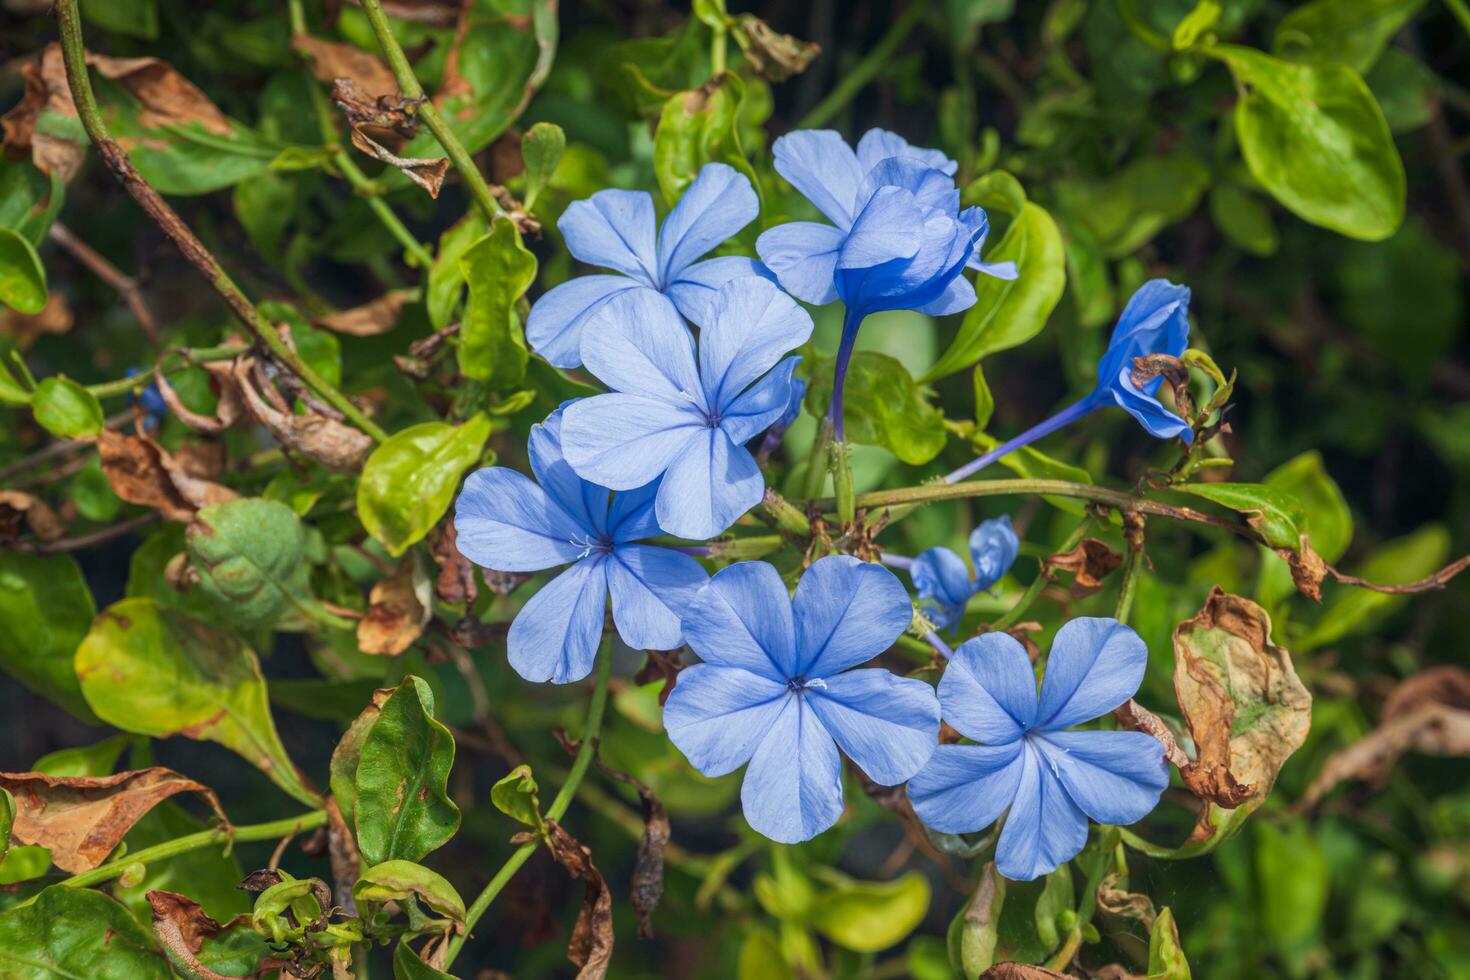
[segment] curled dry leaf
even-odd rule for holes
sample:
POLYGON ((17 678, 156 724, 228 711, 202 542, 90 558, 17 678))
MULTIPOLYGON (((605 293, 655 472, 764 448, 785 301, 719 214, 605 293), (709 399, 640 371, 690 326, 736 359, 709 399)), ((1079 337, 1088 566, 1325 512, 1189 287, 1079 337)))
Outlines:
POLYGON ((665 651, 647 651, 647 659, 634 678, 636 684, 645 685, 661 679, 664 682, 659 694, 659 703, 661 707, 665 704, 676 683, 678 674, 683 668, 676 653, 665 651))
POLYGON ((821 51, 821 45, 775 31, 762 20, 748 13, 737 16, 734 35, 742 51, 755 71, 770 81, 781 82, 805 71, 812 61, 821 51))
POLYGON ((1405 680, 1391 693, 1384 706, 1379 726, 1365 737, 1330 756, 1297 805, 1301 810, 1313 807, 1338 784, 1350 779, 1380 783, 1401 756, 1411 751, 1436 756, 1470 756, 1470 670, 1448 665, 1428 669, 1405 680))
POLYGON ((994 965, 980 975, 980 980, 1073 980, 1069 975, 1040 966, 1011 962, 1002 962, 994 965))
MULTIPOLYGON (((606 975, 613 949, 612 908, 611 894, 601 873, 592 863, 590 849, 578 842, 555 820, 546 820, 545 840, 555 860, 575 879, 583 880, 585 887, 584 899, 568 948, 568 959, 579 968, 576 980, 600 980, 606 975)), ((517 843, 536 839, 537 834, 526 832, 512 839, 517 843)))
POLYGON ((452 605, 473 602, 478 592, 474 567, 457 549, 457 532, 453 521, 446 521, 441 524, 437 533, 432 540, 432 554, 438 566, 438 573, 435 584, 435 590, 439 600, 452 605))
POLYGON ((352 144, 363 153, 397 168, 426 191, 432 198, 436 198, 449 166, 448 158, 423 159, 399 157, 395 152, 415 133, 416 119, 414 113, 419 101, 392 95, 371 96, 351 78, 336 78, 333 85, 332 99, 343 112, 349 125, 352 144))
POLYGON ((432 611, 431 584, 425 563, 417 552, 411 551, 400 560, 393 573, 374 584, 370 594, 370 607, 357 626, 357 641, 361 652, 374 655, 397 656, 409 648, 422 633, 432 611))
POLYGON ((1175 657, 1174 686, 1180 707, 1199 754, 1194 763, 1180 770, 1188 788, 1207 802, 1188 841, 1208 841, 1216 832, 1213 807, 1244 807, 1247 814, 1263 803, 1286 759, 1304 742, 1310 726, 1312 697, 1294 671, 1289 652, 1270 642, 1271 622, 1264 609, 1249 600, 1224 593, 1218 587, 1212 590, 1200 614, 1175 628, 1173 643, 1175 657))
MULTIPOLYGON (((287 448, 301 453, 334 470, 348 472, 359 469, 373 447, 373 439, 364 433, 343 423, 318 414, 295 415, 271 406, 256 388, 252 378, 254 361, 249 357, 237 359, 233 369, 234 381, 249 412, 287 448)), ((270 395, 279 397, 273 390, 270 395)))
POLYGON ((337 903, 348 916, 355 916, 357 912, 351 890, 358 879, 361 859, 352 831, 347 824, 335 797, 327 798, 325 807, 328 814, 327 835, 328 853, 337 903))
POLYGON ((1053 579, 1057 571, 1069 572, 1074 576, 1071 591, 1073 597, 1080 598, 1095 593, 1103 587, 1103 579, 1122 565, 1122 555, 1097 538, 1085 538, 1074 548, 1067 552, 1052 555, 1046 559, 1044 573, 1053 579))
POLYGON ((413 289, 392 290, 371 302, 323 317, 315 321, 316 325, 336 332, 353 336, 374 336, 390 331, 398 324, 404 306, 418 298, 419 292, 413 289))
POLYGON ((1156 908, 1148 895, 1126 891, 1118 873, 1111 873, 1100 882, 1095 893, 1097 907, 1102 923, 1104 935, 1136 961, 1147 962, 1149 941, 1157 916, 1156 908))
POLYGON ((160 802, 181 792, 199 793, 225 827, 229 825, 214 792, 206 786, 161 766, 100 777, 55 777, 36 772, 0 773, 0 787, 9 791, 17 807, 11 834, 17 842, 48 847, 54 865, 73 874, 97 867, 111 854, 134 824, 160 802))
POLYGON ((0 490, 0 541, 11 541, 19 536, 22 524, 43 541, 56 540, 64 534, 65 528, 53 509, 38 497, 21 491, 0 490))
POLYGON ((1164 746, 1166 760, 1180 770, 1192 765, 1189 757, 1179 745, 1173 732, 1160 717, 1131 699, 1113 710, 1114 717, 1125 727, 1131 730, 1144 732, 1158 739, 1164 746))
POLYGON ((125 501, 154 508, 168 520, 190 522, 199 508, 237 498, 234 491, 210 479, 214 474, 204 455, 193 451, 170 454, 149 437, 128 435, 109 429, 102 429, 92 440, 97 446, 103 472, 115 493, 125 501))
POLYGON ((231 364, 222 362, 211 362, 201 366, 209 374, 211 388, 218 398, 214 416, 203 415, 194 411, 184 404, 163 373, 159 372, 154 382, 173 415, 190 428, 209 434, 217 434, 233 426, 244 414, 244 407, 239 388, 233 376, 231 364))
POLYGON ((665 809, 649 787, 634 777, 604 764, 600 757, 595 757, 600 770, 612 778, 633 788, 639 796, 645 827, 644 833, 638 847, 632 881, 632 903, 638 919, 638 937, 645 939, 654 938, 651 916, 661 900, 663 889, 665 851, 671 838, 671 826, 665 809))
MULTIPOLYGON (((244 916, 223 926, 207 914, 198 903, 183 895, 166 891, 150 890, 145 895, 151 907, 153 929, 170 960, 181 975, 196 980, 240 980, 236 976, 218 973, 200 961, 199 956, 205 941, 219 936, 238 924, 243 926, 244 916)), ((267 955, 247 977, 272 975, 287 963, 267 955)))
POLYGON ((315 77, 322 82, 333 83, 340 78, 350 79, 372 96, 396 95, 398 91, 397 81, 388 65, 375 55, 349 44, 321 39, 310 35, 299 34, 292 38, 292 47, 306 56, 315 77))

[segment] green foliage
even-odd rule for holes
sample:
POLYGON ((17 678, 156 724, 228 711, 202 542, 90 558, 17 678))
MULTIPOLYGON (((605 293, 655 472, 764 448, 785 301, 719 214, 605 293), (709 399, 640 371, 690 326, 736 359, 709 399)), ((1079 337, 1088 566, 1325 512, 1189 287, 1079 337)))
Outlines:
POLYGON ((448 509, 463 472, 477 460, 492 426, 489 417, 480 413, 459 426, 438 422, 426 422, 403 429, 373 451, 364 466, 357 494, 358 514, 364 526, 395 557, 424 537, 448 509))
MULTIPOLYGON (((944 446, 946 439, 942 415, 930 402, 923 389, 896 358, 872 351, 860 351, 850 361, 845 389, 845 411, 848 439, 861 444, 883 446, 904 462, 919 465, 933 458, 944 446)), ((816 416, 823 415, 832 395, 832 360, 816 363, 813 369, 813 379, 806 396, 806 408, 816 416)))
POLYGON ((45 306, 48 296, 45 270, 32 244, 11 228, 0 228, 0 302, 19 312, 31 314, 38 313, 45 306))
POLYGON ((516 303, 535 279, 537 267, 535 257, 524 247, 514 223, 507 218, 497 218, 487 235, 466 251, 460 262, 463 278, 469 285, 469 298, 465 309, 458 354, 459 369, 465 377, 481 381, 493 390, 501 390, 517 384, 524 378, 528 356, 516 303))
POLYGON ((64 438, 75 438, 97 434, 104 426, 104 413, 97 398, 76 382, 61 376, 43 378, 30 398, 36 422, 52 434, 64 438))
POLYGON ((0 552, 0 664, 8 674, 63 707, 83 721, 92 722, 96 717, 84 699, 72 659, 96 613, 92 596, 74 559, 65 555, 42 557, 8 551, 0 552))
POLYGON ((41 891, 32 903, 0 913, 0 964, 6 976, 19 980, 51 980, 56 977, 93 977, 104 980, 167 980, 172 975, 153 935, 120 904, 97 891, 54 885, 41 891))
POLYGON ((216 605, 218 616, 246 628, 270 625, 286 610, 309 600, 308 565, 305 558, 305 532, 296 514, 284 504, 260 498, 246 498, 205 507, 187 531, 187 551, 199 577, 199 587, 216 605))

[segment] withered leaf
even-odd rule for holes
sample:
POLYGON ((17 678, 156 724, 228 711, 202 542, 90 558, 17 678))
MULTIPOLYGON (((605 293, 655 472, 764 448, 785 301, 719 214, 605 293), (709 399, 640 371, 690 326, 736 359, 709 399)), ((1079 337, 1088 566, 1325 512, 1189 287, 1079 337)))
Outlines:
POLYGON ((348 472, 359 469, 373 447, 373 439, 364 433, 345 424, 318 414, 297 415, 278 410, 267 403, 255 386, 251 374, 254 364, 248 357, 236 360, 233 370, 235 382, 250 413, 286 447, 299 452, 334 470, 348 472))
POLYGON ((1095 893, 1097 906, 1105 936, 1137 962, 1147 962, 1150 935, 1157 917, 1155 906, 1147 895, 1126 891, 1118 873, 1111 873, 1100 882, 1095 893))
POLYGON ((638 847, 632 881, 632 903, 638 919, 638 938, 652 939, 654 935, 651 916, 661 900, 663 889, 665 851, 671 836, 671 828, 666 810, 649 787, 634 777, 606 765, 597 757, 598 768, 612 778, 633 788, 639 796, 645 827, 644 833, 638 847))
POLYGON ((103 472, 115 493, 125 501, 157 509, 168 520, 190 522, 198 508, 236 498, 236 494, 228 488, 213 482, 199 470, 197 458, 171 456, 149 437, 128 435, 109 429, 102 429, 93 439, 99 452, 103 472))
POLYGON ((11 833, 18 843, 46 846, 56 867, 76 874, 98 866, 111 854, 134 824, 160 802, 181 792, 199 793, 225 827, 229 824, 212 789, 162 766, 99 777, 56 777, 34 772, 0 772, 0 786, 11 793, 17 809, 11 833))
MULTIPOLYGON (((555 860, 575 879, 582 880, 585 887, 584 898, 568 948, 568 959, 579 968, 576 980, 600 980, 606 975, 613 950, 612 909, 611 895, 602 874, 592 863, 590 849, 578 842, 556 821, 547 819, 545 840, 555 860)), ((521 841, 535 838, 536 834, 526 833, 512 839, 521 841)))
POLYGON ((272 869, 259 869, 249 873, 236 885, 237 889, 251 893, 260 893, 275 885, 280 883, 283 879, 279 871, 272 869))
POLYGON ((426 567, 417 552, 410 551, 400 560, 393 573, 374 584, 370 593, 370 607, 357 626, 358 648, 365 654, 397 656, 409 648, 422 633, 431 613, 431 585, 426 567))
POLYGON ((994 965, 980 975, 980 980, 1072 980, 1071 976, 1044 967, 1013 962, 1002 962, 994 965))
POLYGON ((1104 542, 1095 538, 1086 538, 1068 552, 1052 555, 1046 559, 1044 573, 1051 577, 1058 571, 1070 572, 1074 577, 1070 592, 1074 597, 1079 598, 1095 593, 1103 587, 1103 579, 1122 565, 1122 555, 1112 549, 1104 542))
POLYGON ((398 323, 404 306, 418 298, 419 292, 413 289, 400 289, 389 291, 371 302, 323 317, 315 321, 316 325, 336 332, 353 336, 372 336, 391 331, 398 323))
POLYGON ((664 682, 659 694, 659 702, 662 707, 672 692, 676 683, 678 674, 682 668, 677 653, 665 651, 648 651, 646 662, 634 677, 635 682, 640 685, 645 685, 660 679, 664 682))
POLYGON ((190 428, 209 434, 217 434, 231 427, 244 415, 244 407, 239 387, 233 375, 230 364, 222 362, 211 362, 201 366, 210 376, 211 387, 217 397, 215 413, 212 417, 195 412, 183 403, 175 390, 161 371, 154 382, 173 415, 190 428))
POLYGON ((332 99, 343 112, 349 125, 351 142, 361 152, 397 168, 436 199, 449 165, 448 158, 421 159, 400 157, 395 153, 416 131, 415 111, 420 101, 393 95, 372 96, 352 79, 346 77, 334 79, 332 99))
MULTIPOLYGON (((195 980, 240 980, 212 969, 199 960, 198 956, 206 940, 214 938, 227 930, 228 926, 223 926, 207 914, 198 903, 184 895, 160 890, 150 890, 145 895, 151 907, 153 931, 176 967, 195 980)), ((267 970, 277 969, 282 964, 269 957, 270 963, 260 963, 249 976, 260 976, 267 970)))
POLYGON ((399 87, 391 70, 379 57, 350 44, 326 40, 309 35, 299 34, 292 38, 292 47, 306 56, 310 63, 313 74, 319 81, 333 83, 340 78, 349 78, 373 96, 396 95, 399 87))
POLYGON ((446 521, 441 524, 437 533, 432 540, 432 553, 439 570, 435 584, 435 591, 440 600, 451 605, 473 602, 478 591, 473 564, 460 553, 457 547, 457 532, 453 521, 446 521))
POLYGON ((19 535, 22 523, 42 541, 56 540, 61 537, 66 529, 53 509, 38 497, 22 491, 0 490, 0 541, 14 540, 19 535))
POLYGON ((1131 730, 1145 732, 1160 741, 1164 746, 1166 760, 1177 768, 1183 769, 1191 765, 1190 759, 1179 745, 1172 731, 1161 718, 1139 704, 1135 700, 1131 699, 1113 710, 1114 717, 1125 727, 1131 730))
POLYGON ((776 31, 759 18, 747 13, 737 16, 734 35, 742 51, 756 72, 771 81, 780 82, 804 71, 821 51, 819 44, 802 40, 776 31))
POLYGON ((362 861, 352 831, 348 825, 334 796, 329 796, 325 805, 328 814, 327 835, 329 857, 337 903, 348 916, 357 915, 352 889, 357 881, 362 861))

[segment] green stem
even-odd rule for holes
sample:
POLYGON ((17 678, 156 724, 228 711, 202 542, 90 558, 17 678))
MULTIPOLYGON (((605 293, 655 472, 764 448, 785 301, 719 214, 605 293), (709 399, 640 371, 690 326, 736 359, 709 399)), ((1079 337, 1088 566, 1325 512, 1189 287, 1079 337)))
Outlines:
MULTIPOLYGON (((549 820, 560 820, 569 807, 592 761, 601 728, 607 697, 611 668, 611 651, 605 651, 599 659, 595 685, 580 746, 566 781, 543 815, 549 820)), ((451 940, 443 967, 446 971, 456 958, 474 927, 500 892, 537 848, 540 841, 533 840, 521 845, 508 859, 467 910, 465 921, 465 931, 451 940)), ((376 0, 364 0, 365 6, 368 2, 376 5, 376 0)))
POLYGON ((88 75, 77 0, 56 0, 55 9, 60 29, 63 58, 70 91, 83 127, 105 163, 135 200, 164 231, 274 359, 296 375, 312 391, 376 441, 384 441, 388 434, 373 422, 337 388, 327 382, 292 350, 175 211, 136 171, 123 149, 112 139, 103 120, 88 75))
POLYGON ((1122 577, 1119 595, 1115 611, 1114 618, 1123 624, 1127 623, 1138 585, 1137 569, 1141 555, 1141 548, 1136 548, 1131 545, 1126 545, 1121 573, 1122 577))
POLYGON ((881 71, 889 65, 898 48, 917 25, 929 4, 923 0, 910 0, 909 5, 893 22, 886 34, 862 60, 842 77, 833 90, 796 125, 798 129, 819 128, 829 121, 881 71))
POLYGON ((1047 968, 1059 972, 1065 970, 1076 956, 1081 947, 1083 938, 1080 924, 1069 933, 1065 942, 1054 957, 1047 963, 1047 968))
MULTIPOLYGON (((1045 572, 1045 561, 1043 560, 1041 569, 1015 604, 1004 614, 992 623, 992 627, 997 630, 1007 629, 1019 621, 1044 589, 1048 581, 1045 572)), ((1084 519, 1058 548, 1057 553, 1063 553, 1075 548, 1082 539, 1090 523, 1090 519, 1084 519)))
POLYGON ((504 213, 470 155, 432 101, 428 100, 402 48, 394 36, 380 0, 361 0, 361 6, 367 17, 398 84, 401 94, 407 98, 421 101, 416 112, 434 135, 465 182, 471 194, 490 220, 504 213))
POLYGON ((819 422, 819 429, 808 455, 802 490, 804 498, 812 498, 821 493, 825 483, 828 453, 832 440, 832 424, 830 418, 824 416, 819 422))
POLYGON ((796 536, 809 538, 811 534, 810 522, 801 511, 794 507, 772 488, 767 488, 762 501, 763 508, 780 529, 796 536))
POLYGON ((87 391, 100 399, 128 394, 147 386, 162 371, 178 370, 196 364, 232 359, 244 351, 239 345, 230 347, 196 348, 182 351, 170 351, 165 353, 165 359, 170 352, 184 357, 187 363, 163 370, 164 358, 160 358, 158 363, 132 376, 86 386, 87 391))
POLYGON ((277 839, 323 826, 328 822, 326 810, 314 810, 298 816, 266 823, 236 827, 231 830, 216 828, 192 834, 130 853, 119 859, 65 879, 59 884, 76 888, 87 887, 114 879, 122 875, 126 869, 135 864, 149 864, 216 844, 249 842, 277 839))
POLYGON ((853 523, 855 516, 854 491, 849 444, 844 441, 838 442, 834 441, 831 446, 831 464, 838 517, 844 529, 853 523))

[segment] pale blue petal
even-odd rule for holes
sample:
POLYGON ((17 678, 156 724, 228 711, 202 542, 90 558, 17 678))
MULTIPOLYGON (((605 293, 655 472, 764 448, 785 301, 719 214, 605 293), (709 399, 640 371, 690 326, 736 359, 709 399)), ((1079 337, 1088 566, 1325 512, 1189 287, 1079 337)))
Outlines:
POLYGON ((935 545, 915 557, 909 571, 916 590, 921 598, 933 604, 927 615, 941 629, 951 627, 962 618, 965 606, 976 590, 963 559, 950 549, 935 545))
POLYGON ((1147 646, 1135 631, 1112 618, 1084 617, 1071 620, 1058 630, 1048 656, 1035 727, 1044 730, 1060 730, 1091 720, 1109 712, 1132 697, 1141 683, 1147 663, 1147 646))
POLYGON ((861 170, 866 173, 883 160, 894 157, 913 159, 925 166, 938 170, 952 177, 958 169, 957 162, 947 157, 942 151, 913 146, 899 135, 880 128, 874 128, 867 131, 858 143, 856 155, 861 170))
POLYGON ((748 761, 791 696, 784 683, 740 669, 701 663, 679 671, 675 686, 663 708, 663 723, 669 738, 695 769, 709 777, 718 777, 732 772, 748 761))
POLYGON ((693 337, 669 299, 651 290, 626 291, 603 304, 589 320, 582 337, 582 360, 587 369, 611 389, 703 408, 707 405, 699 379, 693 337))
POLYGON ((707 573, 692 556, 666 548, 636 544, 624 544, 616 547, 607 563, 607 575, 615 625, 625 644, 638 650, 670 650, 681 646, 681 616, 694 596, 708 579, 707 573))
POLYGON ((585 323, 607 300, 629 289, 647 289, 636 280, 618 275, 590 275, 572 279, 549 290, 533 305, 526 324, 525 338, 535 352, 557 367, 574 368, 581 365, 581 339, 585 323))
POLYGON ((1031 663, 1023 644, 1004 632, 991 632, 968 640, 955 651, 938 685, 938 693, 945 721, 966 737, 987 744, 1004 744, 1018 740, 1034 722, 1038 704, 1036 681, 1031 663))
POLYGON ((745 447, 734 445, 722 428, 705 428, 697 432, 667 466, 656 499, 656 516, 660 527, 666 533, 693 540, 703 540, 723 534, 741 516, 760 503, 764 493, 764 478, 751 453, 745 447))
POLYGON ((583 526, 601 535, 607 528, 609 490, 584 480, 574 472, 563 456, 560 433, 563 407, 559 407, 541 423, 532 427, 528 443, 528 452, 532 470, 542 488, 583 526))
POLYGON ((898 187, 883 187, 876 192, 857 217, 839 252, 838 269, 869 269, 899 260, 914 258, 924 240, 925 216, 908 191, 898 187))
POLYGON ((958 275, 948 285, 938 298, 919 308, 919 312, 932 316, 942 316, 963 311, 972 307, 978 298, 974 286, 964 275, 958 275))
POLYGON ((1090 818, 1102 824, 1127 825, 1139 821, 1154 809, 1170 779, 1162 743, 1148 734, 1130 731, 1071 731, 1050 733, 1033 737, 1033 743, 1049 763, 1074 802, 1090 818))
POLYGON ((721 413, 747 386, 769 370, 787 353, 799 347, 809 339, 814 325, 810 315, 773 283, 764 278, 744 277, 732 281, 721 287, 712 305, 709 323, 701 332, 699 344, 699 372, 709 407, 721 413))
POLYGON ((817 560, 803 573, 792 601, 797 649, 800 654, 798 674, 810 678, 828 678, 871 659, 888 649, 912 621, 912 604, 900 581, 885 566, 844 555, 832 555, 817 560))
POLYGON ((692 408, 634 394, 613 393, 580 399, 565 410, 561 437, 566 458, 579 476, 614 490, 633 490, 655 480, 707 430, 702 416, 692 408))
POLYGON ((778 572, 770 563, 749 561, 732 564, 716 573, 691 601, 683 620, 685 642, 707 663, 756 673, 784 686, 796 673, 797 663, 792 609, 789 594, 778 572))
POLYGON ((732 237, 758 216, 759 202, 749 178, 724 163, 709 163, 704 165, 663 223, 658 239, 658 255, 660 283, 667 284, 678 278, 685 269, 710 250, 732 237))
POLYGON ((966 263, 967 267, 973 269, 993 278, 1008 281, 1017 280, 1019 273, 1015 261, 991 262, 981 261, 979 248, 977 247, 973 256, 966 263))
POLYGON ((1080 852, 1087 839, 1087 817, 1075 804, 1034 748, 1027 744, 1022 754, 1024 765, 996 850, 996 867, 1004 877, 1013 880, 1033 880, 1054 870, 1080 852))
POLYGON ((888 787, 906 781, 923 767, 936 748, 940 716, 939 704, 930 685, 918 679, 901 678, 884 669, 859 669, 828 677, 811 685, 803 695, 844 752, 875 782, 888 787))
POLYGON ((839 252, 846 237, 845 232, 830 225, 811 222, 795 221, 776 226, 766 231, 757 239, 756 248, 763 262, 777 276, 782 287, 797 298, 814 305, 823 305, 833 302, 837 297, 834 278, 839 252))
POLYGON ((784 360, 759 381, 723 408, 721 426, 731 441, 739 446, 785 417, 789 412, 793 420, 800 407, 800 398, 794 393, 794 386, 802 383, 793 380, 792 375, 801 359, 798 355, 784 360))
POLYGON ((976 572, 976 589, 980 591, 987 590, 1000 580, 1013 565, 1019 553, 1019 539, 1015 533, 1008 514, 983 522, 972 531, 968 542, 973 564, 976 572))
MULTIPOLYGON (((1154 437, 1163 439, 1179 437, 1189 444, 1194 439, 1193 432, 1188 422, 1165 407, 1159 399, 1134 387, 1131 380, 1131 367, 1126 366, 1120 370, 1118 377, 1106 393, 1114 403, 1128 412, 1154 437)), ((1152 384, 1148 386, 1157 390, 1158 385, 1152 384)))
POLYGON ((836 824, 843 810, 840 757, 835 742, 815 714, 796 697, 788 699, 752 757, 742 784, 741 799, 746 820, 754 830, 779 843, 797 843, 808 840, 836 824))
POLYGON ((839 133, 831 130, 798 130, 777 139, 773 145, 774 169, 835 224, 845 230, 852 222, 854 203, 862 176, 857 157, 839 133))
POLYGON ((864 177, 858 196, 860 206, 868 201, 879 188, 887 186, 904 188, 910 192, 921 209, 937 209, 951 215, 958 213, 960 195, 952 177, 940 171, 926 166, 915 159, 896 157, 880 161, 864 177))
POLYGON ((665 292, 686 319, 702 328, 709 324, 712 314, 711 305, 720 287, 737 278, 754 276, 776 282, 776 275, 758 260, 742 256, 722 256, 695 263, 685 268, 674 281, 666 285, 665 292))
POLYGON ((654 508, 659 481, 654 481, 641 487, 615 494, 608 516, 607 525, 609 533, 614 541, 620 543, 643 540, 663 533, 657 524, 654 508))
POLYGON ((570 204, 558 221, 558 226, 572 255, 584 263, 613 269, 650 286, 656 286, 655 212, 651 196, 647 192, 610 189, 597 192, 587 199, 570 204))
POLYGON ((508 572, 538 571, 577 560, 584 553, 591 528, 582 526, 529 477, 505 467, 486 467, 469 475, 455 507, 456 546, 464 556, 482 567, 508 572))
POLYGON ((507 636, 509 662, 519 675, 530 681, 563 684, 580 680, 590 673, 601 642, 607 602, 607 580, 604 557, 598 556, 578 561, 542 587, 529 599, 513 621, 507 636))
POLYGON ((1024 745, 1020 741, 1002 745, 940 745, 926 764, 908 783, 907 792, 916 813, 925 825, 941 833, 957 834, 978 832, 991 824, 1011 805, 1024 767, 1024 745))

